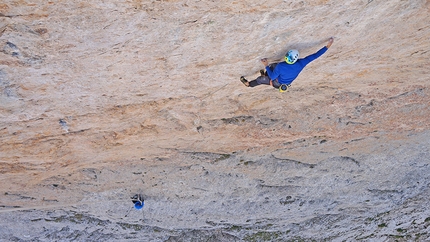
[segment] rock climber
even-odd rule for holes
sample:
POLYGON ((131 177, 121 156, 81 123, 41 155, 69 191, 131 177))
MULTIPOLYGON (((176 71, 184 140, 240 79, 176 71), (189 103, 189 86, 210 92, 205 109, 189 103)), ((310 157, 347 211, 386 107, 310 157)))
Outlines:
POLYGON ((140 194, 137 194, 132 197, 131 198, 134 205, 135 209, 139 210, 143 208, 144 206, 144 200, 140 194))
POLYGON ((240 79, 243 84, 248 87, 253 87, 264 84, 265 85, 270 85, 277 89, 281 92, 285 92, 291 84, 294 81, 305 66, 325 53, 331 46, 335 39, 329 38, 328 44, 315 53, 299 60, 299 52, 293 49, 288 51, 285 56, 285 61, 278 63, 273 63, 269 65, 267 58, 260 59, 265 67, 266 73, 264 70, 260 70, 261 75, 254 80, 249 82, 248 82, 243 75, 240 79))

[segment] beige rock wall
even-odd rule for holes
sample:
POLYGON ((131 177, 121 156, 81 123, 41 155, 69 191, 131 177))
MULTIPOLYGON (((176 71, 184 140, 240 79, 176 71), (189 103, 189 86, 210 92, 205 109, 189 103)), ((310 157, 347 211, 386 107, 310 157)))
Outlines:
MULTIPOLYGON (((228 241, 219 230, 228 228, 233 239, 249 239, 276 230, 283 239, 298 237, 318 239, 318 227, 307 227, 306 221, 331 215, 325 208, 332 206, 341 224, 351 223, 350 234, 336 231, 334 222, 321 229, 328 231, 324 238, 330 238, 330 232, 339 238, 357 238, 373 235, 379 238, 397 233, 397 227, 384 222, 353 230, 354 226, 388 211, 403 213, 401 207, 413 198, 421 209, 427 204, 418 197, 428 195, 428 147, 430 120, 429 72, 430 60, 430 2, 422 0, 368 1, 211 1, 21 1, 3 0, 0 4, 0 189, 2 196, 0 213, 7 225, 1 233, 24 240, 29 237, 66 239, 69 234, 59 232, 64 225, 82 231, 77 224, 95 222, 124 230, 114 234, 85 232, 77 237, 84 240, 115 236, 135 236, 127 226, 138 226, 140 232, 159 240, 212 236, 228 241), (321 57, 310 64, 295 81, 287 94, 266 86, 247 88, 239 82, 239 77, 255 78, 262 66, 258 59, 266 57, 273 61, 280 60, 288 49, 297 48, 303 56, 316 52, 332 35, 335 39, 333 46, 321 57), (348 164, 367 164, 355 175, 363 177, 356 187, 342 179, 342 193, 334 185, 336 181, 317 178, 343 176, 346 171, 333 169, 348 164), (137 192, 143 192, 151 202, 145 215, 125 215, 130 203, 128 197, 137 192), (27 234, 18 235, 11 224, 21 223, 16 218, 35 221, 27 234), (329 191, 315 195, 322 188, 311 185, 312 181, 325 184, 329 191), (103 207, 96 206, 99 199, 112 201, 103 207), (310 178, 306 175, 308 167, 317 168, 310 178), (278 180, 268 187, 281 187, 274 189, 265 187, 275 176, 278 180), (394 165, 389 175, 384 173, 391 161, 394 165), (387 184, 398 178, 398 188, 387 184), (164 234, 157 238, 154 228, 158 228, 164 234), (297 212, 305 204, 308 214, 297 212), (374 180, 381 189, 368 186, 374 180), (43 233, 39 226, 53 227, 43 233), (195 234, 186 234, 187 229, 196 230, 195 234), (299 184, 293 189, 288 186, 291 182, 299 184), (300 230, 294 232, 294 224, 299 224, 300 230), (284 209, 289 203, 295 208, 284 209), (267 227, 257 227, 260 221, 267 227)), ((415 218, 423 227, 430 216, 413 214, 403 220, 415 218)), ((420 234, 422 227, 407 228, 420 234)), ((401 218, 392 214, 390 220, 401 218)))

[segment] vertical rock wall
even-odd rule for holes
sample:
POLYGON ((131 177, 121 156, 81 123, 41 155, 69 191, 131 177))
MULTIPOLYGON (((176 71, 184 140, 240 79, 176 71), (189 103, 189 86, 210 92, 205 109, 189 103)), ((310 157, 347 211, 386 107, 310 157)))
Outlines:
POLYGON ((1 233, 8 240, 64 240, 137 239, 144 236, 153 241, 182 241, 192 239, 214 238, 221 241, 311 239, 345 240, 398 238, 424 240, 428 237, 428 173, 429 131, 430 2, 425 0, 397 1, 285 1, 271 0, 263 2, 175 1, 7 1, 0 2, 0 115, 1 233), (332 35, 336 40, 327 53, 307 66, 286 94, 267 86, 247 88, 239 82, 239 77, 256 78, 262 66, 258 60, 266 56, 272 62, 279 61, 288 49, 297 48, 303 57, 320 49, 332 35), (143 214, 130 209, 129 196, 141 191, 149 200, 143 214))

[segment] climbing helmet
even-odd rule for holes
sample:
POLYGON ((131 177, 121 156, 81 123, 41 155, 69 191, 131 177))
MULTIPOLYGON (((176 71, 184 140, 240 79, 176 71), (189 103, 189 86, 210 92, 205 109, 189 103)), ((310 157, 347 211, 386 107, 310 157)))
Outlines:
POLYGON ((289 64, 293 64, 297 61, 299 57, 299 53, 298 50, 292 49, 293 50, 289 50, 286 54, 285 57, 285 61, 289 64))

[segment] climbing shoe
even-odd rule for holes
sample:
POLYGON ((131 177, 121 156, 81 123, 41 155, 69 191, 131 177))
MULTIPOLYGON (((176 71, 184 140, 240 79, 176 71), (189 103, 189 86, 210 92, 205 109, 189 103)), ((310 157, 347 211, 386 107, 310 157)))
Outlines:
POLYGON ((242 77, 241 75, 240 80, 245 86, 249 87, 249 83, 244 77, 243 75, 242 77))

